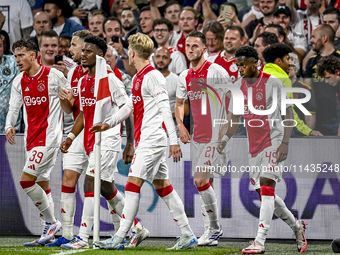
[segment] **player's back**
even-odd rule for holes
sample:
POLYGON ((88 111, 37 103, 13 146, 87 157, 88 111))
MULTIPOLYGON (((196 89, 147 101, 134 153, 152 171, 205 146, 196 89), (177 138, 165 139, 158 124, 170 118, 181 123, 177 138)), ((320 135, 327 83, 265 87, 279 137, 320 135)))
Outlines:
POLYGON ((169 100, 166 85, 166 81, 163 75, 149 64, 136 74, 133 79, 132 100, 134 110, 135 140, 136 146, 151 147, 162 146, 166 146, 166 134, 163 125, 163 118, 159 109, 157 103, 164 100, 169 100))

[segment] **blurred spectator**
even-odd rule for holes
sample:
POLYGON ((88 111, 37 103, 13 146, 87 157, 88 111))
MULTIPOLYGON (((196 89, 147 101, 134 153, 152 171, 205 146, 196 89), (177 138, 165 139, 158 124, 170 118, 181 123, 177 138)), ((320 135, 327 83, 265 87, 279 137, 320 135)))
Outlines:
POLYGON ((164 19, 165 18, 167 19, 172 23, 173 27, 173 31, 175 32, 179 32, 180 31, 179 22, 179 14, 181 10, 181 5, 176 1, 172 0, 170 1, 169 1, 165 7, 164 19))
POLYGON ((63 1, 53 0, 45 0, 44 10, 50 17, 53 25, 53 29, 57 32, 58 36, 69 35, 67 36, 72 36, 72 33, 79 30, 83 30, 87 28, 79 24, 74 21, 67 18, 63 15, 63 1))
POLYGON ((140 26, 142 30, 142 32, 150 37, 154 43, 155 48, 159 47, 158 46, 156 41, 154 37, 153 30, 153 18, 151 14, 151 11, 149 6, 145 6, 147 7, 143 7, 140 12, 140 26))
POLYGON ((106 17, 106 15, 104 11, 100 10, 94 10, 88 14, 88 20, 89 30, 94 34, 92 35, 98 36, 103 38, 103 24, 106 17))
POLYGON ((28 39, 35 43, 38 49, 39 49, 38 37, 40 36, 43 31, 47 30, 52 28, 52 23, 49 15, 46 13, 42 11, 43 12, 37 12, 34 16, 33 28, 35 33, 36 34, 28 39))
POLYGON ((13 43, 22 38, 27 39, 29 38, 32 31, 33 17, 31 9, 29 3, 25 0, 0 0, 0 11, 4 15, 2 16, 9 17, 9 21, 7 18, 6 19, 1 29, 5 30, 9 34, 10 42, 10 48, 12 47, 13 43))
POLYGON ((202 31, 206 38, 206 42, 207 50, 205 55, 206 59, 212 56, 219 55, 222 50, 224 49, 223 42, 224 29, 220 23, 216 21, 208 21, 203 28, 203 31, 202 31))
POLYGON ((241 9, 240 10, 238 14, 238 18, 242 23, 242 27, 245 28, 251 21, 256 19, 260 19, 263 17, 263 13, 260 11, 260 7, 259 6, 260 0, 252 0, 252 4, 251 7, 249 7, 241 9))
MULTIPOLYGON (((20 73, 15 60, 15 57, 11 55, 9 41, 10 43, 9 36, 6 31, 0 29, 0 133, 5 133, 5 126, 6 118, 8 110, 12 84, 13 79, 20 73)), ((17 123, 14 128, 18 133, 20 130, 20 125, 22 117, 22 112, 20 112, 17 123)))
POLYGON ((135 3, 135 1, 133 0, 115 0, 113 3, 111 10, 111 15, 117 17, 120 21, 122 12, 125 8, 130 8, 132 11, 137 21, 139 21, 140 13, 139 9, 135 3))
MULTIPOLYGON (((185 41, 186 37, 190 32, 195 31, 196 27, 198 24, 197 13, 195 9, 187 6, 188 7, 184 7, 180 13, 179 20, 180 32, 178 33, 173 33, 173 35, 170 42, 170 46, 176 48, 186 56, 185 51, 185 41)), ((189 67, 189 62, 186 57, 187 63, 187 67, 189 67)))
POLYGON ((62 36, 60 37, 59 38, 59 51, 58 49, 59 54, 63 55, 69 58, 71 58, 70 50, 69 49, 71 45, 71 37, 67 36, 62 36))
POLYGON ((220 22, 224 29, 225 29, 229 26, 234 25, 241 26, 241 24, 238 18, 238 11, 235 4, 226 2, 222 5, 221 6, 220 11, 220 15, 217 20, 219 22, 220 22), (223 9, 222 11, 223 6, 230 6, 230 8, 226 10, 225 14, 223 16, 223 9))
MULTIPOLYGON (((173 73, 178 75, 187 68, 186 59, 183 53, 179 52, 176 48, 170 47, 169 43, 169 39, 173 32, 173 28, 172 23, 168 20, 164 18, 160 18, 162 19, 158 19, 153 22, 153 27, 155 39, 158 45, 158 47, 164 47, 170 50, 170 56, 169 71, 173 73)), ((152 55, 151 57, 151 62, 154 66, 154 64, 152 60, 152 55)))
POLYGON ((331 7, 330 7, 323 12, 323 20, 324 24, 327 24, 331 26, 336 34, 336 39, 335 37, 334 43, 334 47, 336 50, 340 50, 340 39, 338 36, 337 38, 337 33, 339 29, 340 23, 340 12, 337 8, 331 7))
POLYGON ((121 80, 123 83, 125 87, 125 89, 128 95, 132 94, 131 93, 132 87, 132 80, 131 76, 130 76, 119 69, 118 69, 116 65, 118 58, 118 54, 114 47, 110 46, 112 45, 106 45, 108 46, 107 51, 104 58, 105 58, 107 64, 110 65, 111 68, 114 72, 117 78, 121 80))
POLYGON ((33 0, 28 0, 28 2, 30 5, 32 12, 33 17, 37 12, 39 12, 43 11, 44 4, 44 0, 37 0, 31 1, 33 0))
POLYGON ((226 30, 224 34, 224 41, 223 39, 224 50, 220 54, 209 57, 207 60, 214 63, 221 65, 228 73, 232 82, 234 82, 240 77, 237 65, 235 63, 235 51, 245 44, 246 40, 244 31, 242 27, 238 26, 229 26, 226 30))
POLYGON ((279 43, 284 43, 284 42, 286 39, 286 34, 284 30, 280 25, 274 24, 270 24, 265 27, 265 32, 268 32, 273 33, 278 37, 279 43))
POLYGON ((37 59, 38 63, 49 67, 53 67, 60 71, 64 74, 65 78, 66 76, 67 78, 68 70, 77 65, 73 60, 65 56, 63 56, 62 60, 57 63, 55 63, 55 56, 58 55, 59 45, 59 38, 57 34, 54 30, 50 29, 42 32, 39 38, 39 42, 40 54, 37 59))
POLYGON ((318 67, 317 70, 318 76, 323 77, 325 78, 325 82, 335 87, 337 87, 338 93, 338 97, 340 97, 339 88, 340 90, 340 58, 330 55, 332 56, 327 56, 320 59, 318 63, 318 67))
MULTIPOLYGON (((309 101, 302 105, 308 110, 311 115, 304 115, 298 107, 294 107, 294 109, 299 118, 311 129, 310 134, 311 136, 318 135, 318 136, 323 135, 319 131, 313 130, 315 128, 316 116, 316 110, 315 93, 312 87, 297 78, 297 74, 300 68, 300 62, 297 55, 294 53, 289 53, 289 63, 288 74, 290 79, 292 83, 292 87, 299 88, 307 89, 311 93, 311 97, 309 101)), ((293 98, 296 99, 304 98, 306 94, 302 93, 294 92, 293 94, 293 98)), ((294 136, 301 136, 306 135, 301 132, 294 126, 293 132, 294 136)), ((306 133, 309 131, 306 127, 306 133)))
POLYGON ((125 48, 128 48, 128 40, 130 36, 137 33, 137 32, 141 32, 141 28, 134 14, 131 9, 132 8, 126 8, 122 11, 121 18, 121 22, 123 30, 122 41, 125 48))
POLYGON ((307 41, 305 36, 304 35, 302 29, 301 31, 297 31, 292 29, 292 15, 289 7, 283 5, 279 5, 274 12, 274 21, 273 19, 274 24, 280 25, 284 30, 286 34, 286 38, 283 42, 290 47, 299 58, 301 62, 303 58, 304 57, 307 50, 307 41))
POLYGON ((128 49, 123 46, 122 41, 122 37, 123 33, 121 21, 116 17, 109 17, 107 18, 106 18, 103 25, 104 35, 108 44, 114 47, 119 55, 118 56, 118 60, 116 66, 121 70, 125 72, 131 76, 131 77, 136 73, 136 69, 132 66, 129 65, 128 49), (118 41, 114 42, 112 41, 112 37, 118 37, 118 41))
POLYGON ((278 37, 274 34, 269 32, 262 32, 257 38, 255 42, 254 47, 258 54, 259 60, 259 68, 261 71, 266 63, 263 57, 262 53, 264 50, 266 48, 276 43, 279 43, 278 37))
POLYGON ((260 5, 259 3, 260 10, 263 14, 264 15, 262 18, 251 21, 245 28, 245 30, 248 36, 249 40, 250 43, 253 44, 257 37, 260 33, 264 32, 264 26, 267 25, 271 24, 273 21, 273 16, 275 8, 278 6, 278 0, 260 0, 260 5))
POLYGON ((325 135, 337 135, 339 127, 339 118, 338 114, 339 108, 337 101, 336 92, 334 87, 326 83, 324 77, 317 76, 318 61, 323 57, 331 55, 340 58, 340 52, 334 49, 334 44, 335 33, 331 26, 324 24, 315 28, 312 32, 311 40, 312 48, 317 54, 313 56, 308 60, 305 74, 304 72, 305 82, 312 86, 315 91, 315 95, 317 108, 316 115, 316 129, 325 135))

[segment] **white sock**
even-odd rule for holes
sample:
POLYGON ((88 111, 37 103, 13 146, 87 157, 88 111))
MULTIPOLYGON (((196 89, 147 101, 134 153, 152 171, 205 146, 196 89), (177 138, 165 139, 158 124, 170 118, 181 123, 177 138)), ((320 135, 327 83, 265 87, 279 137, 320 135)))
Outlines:
POLYGON ((168 186, 164 188, 156 190, 157 194, 161 197, 166 204, 175 221, 180 229, 182 235, 192 233, 192 231, 189 224, 188 219, 185 213, 184 206, 181 199, 180 198, 175 190, 174 191, 172 185, 168 186))
POLYGON ((53 198, 51 192, 51 190, 50 190, 46 192, 47 196, 47 199, 49 204, 52 211, 54 212, 54 203, 53 198))
POLYGON ((107 199, 108 206, 110 211, 110 215, 114 226, 115 231, 117 232, 120 226, 120 222, 123 209, 124 208, 125 200, 124 196, 116 189, 113 195, 109 197, 105 198, 107 199))
POLYGON ((55 223, 56 221, 54 216, 54 212, 52 211, 48 201, 47 196, 44 190, 37 184, 33 181, 21 181, 20 183, 26 194, 30 197, 32 201, 36 206, 39 210, 42 215, 45 222, 51 223, 55 223))
POLYGON ((84 204, 82 214, 81 225, 79 231, 79 235, 84 241, 88 242, 88 239, 92 229, 94 218, 94 192, 87 192, 89 193, 85 193, 84 204))
POLYGON ((115 231, 117 232, 120 226, 120 222, 121 218, 108 201, 107 200, 108 209, 109 207, 110 216, 114 226, 115 231))
POLYGON ((117 235, 121 240, 119 241, 123 241, 125 237, 132 225, 137 214, 139 206, 140 194, 140 187, 132 183, 128 182, 127 183, 125 187, 125 194, 126 198, 124 207, 122 213, 121 218, 120 227, 116 233, 116 237, 117 235))
POLYGON ((288 225, 290 226, 290 227, 293 231, 295 233, 299 230, 300 226, 299 222, 297 221, 291 211, 287 208, 285 203, 284 202, 279 196, 275 194, 275 207, 274 212, 275 216, 276 216, 281 219, 288 225))
POLYGON ((257 235, 255 240, 264 245, 271 223, 274 211, 274 206, 275 202, 274 200, 275 192, 274 188, 267 186, 261 186, 261 206, 260 210, 259 223, 257 235))
POLYGON ((204 223, 204 232, 208 230, 210 226, 210 222, 209 218, 207 214, 207 212, 205 208, 204 203, 201 207, 201 212, 203 217, 204 223))
POLYGON ((213 189, 210 185, 210 183, 207 183, 207 184, 201 187, 197 188, 198 190, 206 210, 210 223, 210 227, 214 229, 219 229, 220 227, 218 217, 218 212, 217 201, 215 193, 213 189))
POLYGON ((69 240, 73 239, 73 230, 74 218, 76 207, 76 200, 75 187, 69 187, 62 185, 61 199, 60 204, 61 202, 61 212, 63 223, 63 237, 69 240))

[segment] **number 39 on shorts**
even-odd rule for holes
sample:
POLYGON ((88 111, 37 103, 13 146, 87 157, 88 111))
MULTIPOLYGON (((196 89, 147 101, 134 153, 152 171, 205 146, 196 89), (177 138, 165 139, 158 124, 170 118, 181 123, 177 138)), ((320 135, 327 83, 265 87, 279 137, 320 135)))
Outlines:
POLYGON ((32 153, 31 158, 30 156, 29 161, 35 162, 35 163, 39 164, 41 162, 44 155, 42 152, 38 152, 35 150, 33 150, 32 153))

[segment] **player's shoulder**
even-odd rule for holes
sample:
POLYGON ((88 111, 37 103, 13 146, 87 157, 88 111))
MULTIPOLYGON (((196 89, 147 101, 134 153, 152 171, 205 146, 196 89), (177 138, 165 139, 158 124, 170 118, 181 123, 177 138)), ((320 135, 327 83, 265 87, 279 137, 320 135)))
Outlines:
POLYGON ((217 73, 225 76, 229 77, 229 76, 228 72, 220 65, 215 63, 208 62, 210 63, 210 65, 208 69, 208 73, 211 72, 217 73))
POLYGON ((13 81, 13 85, 15 85, 20 84, 21 80, 23 77, 24 72, 19 73, 16 77, 15 77, 13 81))
POLYGON ((155 79, 160 81, 165 80, 165 78, 163 74, 159 71, 156 69, 152 69, 148 71, 145 75, 146 78, 153 80, 155 80, 155 79))
POLYGON ((51 68, 50 71, 49 75, 52 77, 54 77, 52 76, 56 77, 60 79, 64 79, 65 78, 63 73, 60 71, 54 68, 51 68))
POLYGON ((185 80, 185 76, 186 78, 190 69, 185 69, 187 70, 182 71, 179 76, 179 79, 183 79, 184 78, 185 80))

